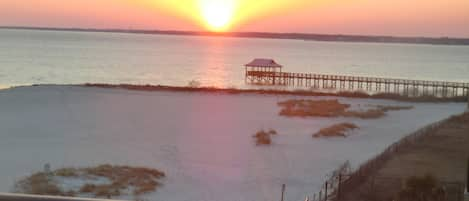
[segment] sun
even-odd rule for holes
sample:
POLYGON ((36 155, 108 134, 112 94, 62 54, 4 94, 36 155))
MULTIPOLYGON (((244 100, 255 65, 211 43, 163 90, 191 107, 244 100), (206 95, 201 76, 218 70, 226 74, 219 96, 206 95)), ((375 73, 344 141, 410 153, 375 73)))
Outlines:
POLYGON ((235 4, 234 0, 199 0, 200 8, 202 17, 206 26, 213 31, 225 31, 228 29, 232 22, 235 9, 235 4))

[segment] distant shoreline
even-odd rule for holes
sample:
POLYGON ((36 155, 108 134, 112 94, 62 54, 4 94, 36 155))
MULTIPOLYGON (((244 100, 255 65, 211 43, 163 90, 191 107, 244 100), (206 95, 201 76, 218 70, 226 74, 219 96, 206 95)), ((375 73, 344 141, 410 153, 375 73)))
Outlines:
POLYGON ((81 28, 65 28, 43 27, 6 26, 0 26, 0 29, 32 30, 49 31, 64 31, 87 32, 121 33, 141 34, 164 35, 202 36, 223 37, 250 38, 281 39, 301 40, 308 41, 342 42, 353 42, 376 43, 390 43, 413 44, 444 45, 469 45, 469 38, 431 37, 406 37, 384 36, 352 35, 330 34, 295 33, 283 33, 261 32, 224 32, 220 33, 216 32, 200 31, 188 31, 166 30, 154 30, 132 29, 103 29, 81 28))

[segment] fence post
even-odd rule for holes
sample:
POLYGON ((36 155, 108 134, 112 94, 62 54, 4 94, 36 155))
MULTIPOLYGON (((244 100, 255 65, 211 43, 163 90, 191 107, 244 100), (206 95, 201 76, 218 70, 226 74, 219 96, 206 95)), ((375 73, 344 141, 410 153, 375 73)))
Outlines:
POLYGON ((469 157, 467 160, 467 173, 466 173, 467 175, 466 178, 467 176, 466 181, 466 193, 469 193, 469 157))
POLYGON ((340 201, 341 199, 341 187, 342 179, 342 175, 343 174, 339 173, 338 180, 337 195, 337 200, 340 201))
POLYGON ((325 187, 325 197, 324 201, 327 201, 328 195, 328 183, 326 180, 325 187))
POLYGON ((284 201, 285 192, 286 188, 286 185, 284 184, 282 184, 282 188, 281 201, 284 201))
POLYGON ((457 197, 458 201, 464 201, 464 184, 460 183, 458 186, 458 188, 457 197))

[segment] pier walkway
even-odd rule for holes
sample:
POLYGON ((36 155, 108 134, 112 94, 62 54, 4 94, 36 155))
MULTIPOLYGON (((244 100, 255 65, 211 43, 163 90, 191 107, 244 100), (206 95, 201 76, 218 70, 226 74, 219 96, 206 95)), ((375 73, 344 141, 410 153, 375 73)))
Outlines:
POLYGON ((323 89, 347 91, 362 91, 378 93, 386 93, 399 94, 407 96, 426 96, 449 97, 469 96, 469 83, 457 82, 433 81, 401 79, 369 77, 333 75, 306 73, 293 73, 280 71, 282 67, 273 60, 260 59, 255 59, 254 61, 246 65, 245 80, 247 84, 274 85, 309 87, 319 89, 323 89))

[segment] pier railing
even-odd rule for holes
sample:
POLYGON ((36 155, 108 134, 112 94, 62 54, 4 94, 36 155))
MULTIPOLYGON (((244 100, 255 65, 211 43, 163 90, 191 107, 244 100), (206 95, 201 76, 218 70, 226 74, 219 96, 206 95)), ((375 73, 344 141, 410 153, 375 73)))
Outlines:
POLYGON ((372 77, 350 76, 321 74, 301 73, 280 72, 258 71, 246 71, 246 82, 250 84, 275 85, 309 87, 321 89, 356 90, 371 92, 400 94, 408 96, 415 96, 428 95, 446 97, 468 96, 469 88, 469 83, 457 82, 436 81, 401 79, 372 77))

